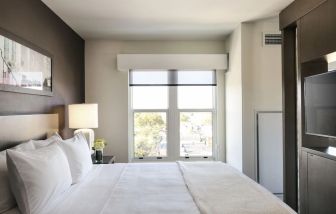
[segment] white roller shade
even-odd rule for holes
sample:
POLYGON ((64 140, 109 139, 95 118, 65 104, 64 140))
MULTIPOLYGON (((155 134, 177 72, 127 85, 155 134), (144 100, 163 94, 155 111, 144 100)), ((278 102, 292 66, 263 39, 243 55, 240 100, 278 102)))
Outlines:
POLYGON ((146 71, 144 70, 131 70, 129 76, 129 82, 130 86, 202 86, 200 85, 209 86, 216 86, 216 71, 212 70, 199 70, 195 71, 175 70, 165 70, 167 71, 159 70, 146 71))

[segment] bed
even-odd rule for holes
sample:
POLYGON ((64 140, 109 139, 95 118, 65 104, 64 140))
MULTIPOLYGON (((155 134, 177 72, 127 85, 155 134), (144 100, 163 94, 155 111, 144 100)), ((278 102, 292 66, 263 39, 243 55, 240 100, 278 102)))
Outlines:
MULTIPOLYGON (((182 162, 160 163, 126 163, 102 165, 94 165, 81 182, 72 185, 58 197, 49 201, 43 209, 43 213, 58 214, 74 213, 89 214, 102 214, 113 213, 117 214, 130 213, 163 214, 168 213, 195 214, 199 213, 214 214, 281 214, 296 213, 280 200, 265 189, 230 166, 221 162, 211 162, 182 162)), ((43 135, 46 131, 55 130, 54 123, 45 122, 39 134, 34 133, 35 137, 43 135)), ((20 213, 17 207, 5 212, 9 214, 20 213)), ((55 116, 48 117, 41 120, 55 120, 55 116)), ((6 136, 7 142, 17 142, 18 139, 10 140, 6 136)))

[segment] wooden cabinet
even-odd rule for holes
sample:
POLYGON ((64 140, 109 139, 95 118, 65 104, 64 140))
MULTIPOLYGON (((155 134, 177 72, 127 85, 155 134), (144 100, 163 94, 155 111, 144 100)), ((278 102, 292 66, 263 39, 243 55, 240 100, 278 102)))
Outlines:
POLYGON ((332 0, 329 0, 320 5, 309 13, 302 17, 300 21, 299 27, 300 33, 300 61, 305 62, 316 59, 333 52, 336 50, 336 38, 335 40, 336 32, 336 27, 335 23, 336 19, 336 12, 335 14, 336 6, 336 1, 332 0))
POLYGON ((285 9, 281 11, 280 16, 280 27, 281 29, 285 28, 289 26, 293 23, 295 22, 303 16, 308 13, 319 5, 326 1, 327 0, 295 0, 295 1, 285 9))
POLYGON ((302 205, 300 206, 301 210, 301 214, 336 214, 336 204, 335 200, 336 196, 336 160, 331 159, 318 155, 308 152, 302 152, 301 168, 301 176, 300 183, 301 201, 302 205))
POLYGON ((336 1, 334 0, 330 0, 328 1, 328 5, 329 23, 329 32, 328 41, 330 41, 329 52, 335 52, 336 50, 336 1))
POLYGON ((329 41, 328 42, 329 24, 329 16, 327 12, 328 10, 328 4, 324 3, 317 8, 306 15, 300 20, 300 27, 299 25, 300 33, 300 40, 301 56, 300 58, 301 62, 306 62, 322 56, 327 54, 328 45, 329 41))
POLYGON ((308 180, 307 184, 308 190, 308 197, 307 202, 309 214, 336 214, 336 205, 335 201, 336 197, 336 161, 332 160, 312 154, 308 154, 308 174, 307 178, 308 180))
POLYGON ((304 123, 305 125, 304 116, 303 100, 298 102, 297 92, 304 92, 300 81, 294 82, 298 79, 303 79, 306 75, 310 75, 316 73, 326 72, 327 68, 322 65, 315 63, 325 63, 326 55, 332 53, 336 52, 336 0, 296 0, 284 10, 280 14, 280 24, 283 34, 283 75, 284 97, 284 134, 285 174, 285 202, 295 209, 297 208, 297 201, 300 200, 300 214, 321 214, 336 213, 336 156, 331 156, 324 151, 318 151, 329 146, 336 146, 336 142, 324 137, 309 136, 305 134, 304 123), (301 133, 297 133, 296 128, 298 122, 303 124, 301 133), (296 70, 297 62, 295 56, 296 51, 299 57, 299 71, 296 70), (297 134, 301 134, 301 141, 297 142, 297 134), (300 160, 297 159, 297 148, 300 152, 300 160), (299 182, 299 196, 296 194, 297 186, 299 182), (302 119, 298 120, 297 114, 302 114, 302 119), (298 160, 300 162, 298 170, 296 168, 298 160), (299 170, 299 179, 296 177, 299 170), (313 150, 317 147, 316 151, 313 150), (304 148, 308 147, 312 149, 304 148))

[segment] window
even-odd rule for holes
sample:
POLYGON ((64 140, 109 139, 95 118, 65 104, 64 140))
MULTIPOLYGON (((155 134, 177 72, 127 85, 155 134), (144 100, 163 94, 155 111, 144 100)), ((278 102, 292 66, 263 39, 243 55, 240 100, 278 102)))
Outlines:
POLYGON ((165 112, 135 112, 134 115, 134 157, 163 157, 167 156, 167 121, 165 112))
POLYGON ((141 86, 137 87, 132 87, 133 96, 133 109, 168 109, 168 87, 162 86, 156 86, 148 87, 144 86, 141 86))
POLYGON ((131 120, 132 124, 130 129, 132 138, 131 142, 133 150, 133 157, 138 159, 155 158, 159 159, 176 160, 183 158, 209 158, 213 156, 215 133, 214 125, 216 121, 215 96, 216 80, 215 71, 177 71, 130 71, 130 86, 131 120))
POLYGON ((181 109, 212 109, 213 107, 213 87, 209 86, 179 86, 178 89, 178 108, 181 109))
POLYGON ((212 156, 212 138, 213 134, 212 117, 212 112, 181 112, 180 115, 180 157, 187 157, 194 156, 205 157, 212 156))

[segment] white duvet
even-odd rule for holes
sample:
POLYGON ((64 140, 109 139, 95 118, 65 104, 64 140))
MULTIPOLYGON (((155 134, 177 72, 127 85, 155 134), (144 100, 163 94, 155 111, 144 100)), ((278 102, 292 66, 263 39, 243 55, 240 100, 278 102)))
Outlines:
POLYGON ((56 214, 144 214, 196 214, 200 213, 205 214, 288 214, 295 213, 286 205, 262 187, 232 168, 225 164, 218 162, 179 162, 177 163, 138 163, 124 164, 96 165, 85 179, 81 182, 72 186, 62 197, 57 200, 50 203, 45 213, 56 214))
POLYGON ((62 199, 51 206, 47 212, 53 214, 121 214, 137 213, 138 214, 163 214, 167 213, 194 214, 200 213, 198 209, 189 193, 179 169, 177 163, 169 163, 151 164, 153 163, 141 164, 123 164, 103 165, 95 166, 92 173, 82 182, 73 187, 62 199))

